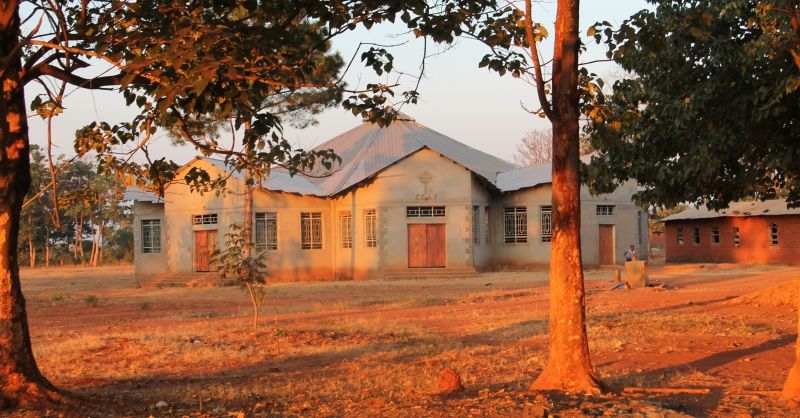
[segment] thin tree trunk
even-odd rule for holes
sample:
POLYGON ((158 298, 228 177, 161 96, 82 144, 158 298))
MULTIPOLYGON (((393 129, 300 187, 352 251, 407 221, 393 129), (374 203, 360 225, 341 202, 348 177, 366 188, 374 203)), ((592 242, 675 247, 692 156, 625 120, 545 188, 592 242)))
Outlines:
POLYGON ((81 266, 85 263, 85 257, 83 245, 83 227, 84 217, 82 212, 79 217, 79 222, 77 228, 77 234, 76 238, 78 247, 78 252, 81 266))
POLYGON ((553 127, 552 202, 553 215, 550 267, 549 352, 546 367, 530 388, 534 390, 557 390, 595 393, 600 391, 601 385, 594 372, 590 360, 585 323, 585 296, 580 243, 580 186, 578 80, 578 57, 580 42, 578 31, 579 0, 558 0, 553 67, 553 115, 551 119, 553 127))
POLYGON ((34 269, 35 265, 35 251, 33 243, 32 222, 32 217, 29 213, 28 218, 28 227, 29 225, 28 236, 29 262, 29 266, 34 269))
POLYGON ((49 267, 50 259, 50 233, 49 228, 45 227, 45 258, 44 262, 46 268, 49 267))
POLYGON ((19 1, 0 2, 0 55, 6 67, 1 79, 2 91, 0 98, 0 408, 17 406, 35 410, 46 404, 62 400, 63 396, 41 375, 32 353, 24 299, 20 286, 17 250, 20 223, 21 207, 31 182, 24 90, 20 75, 21 70, 20 49, 18 50, 20 21, 17 10, 19 6, 19 1))
POLYGON ((102 262, 103 249, 104 226, 104 222, 101 222, 99 226, 98 237, 98 255, 97 260, 98 262, 102 262))

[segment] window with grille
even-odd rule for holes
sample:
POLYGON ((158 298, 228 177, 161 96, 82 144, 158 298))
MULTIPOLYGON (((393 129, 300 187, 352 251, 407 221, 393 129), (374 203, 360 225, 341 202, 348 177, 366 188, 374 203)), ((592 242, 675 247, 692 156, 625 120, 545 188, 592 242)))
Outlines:
POLYGON ((640 211, 637 211, 637 217, 636 230, 638 242, 640 246, 642 245, 643 241, 643 218, 642 211, 638 210, 640 211))
POLYGON ((714 244, 719 244, 720 242, 720 232, 719 227, 712 227, 711 230, 711 242, 714 244))
POLYGON ((683 245, 684 243, 684 233, 683 228, 677 228, 676 233, 677 238, 677 242, 679 245, 683 245))
POLYGON ((341 248, 352 248, 352 211, 343 211, 339 213, 340 233, 340 244, 341 248))
POLYGON ((778 225, 776 224, 771 224, 770 229, 771 245, 777 245, 779 244, 778 231, 778 225))
POLYGON ((159 219, 143 219, 141 222, 142 244, 142 253, 161 253, 160 221, 159 219))
POLYGON ((698 244, 701 242, 700 239, 700 229, 698 228, 693 228, 692 231, 692 236, 693 242, 694 244, 698 244))
POLYGON ((540 206, 540 217, 541 239, 542 242, 550 242, 552 238, 552 206, 549 205, 545 206, 540 206))
POLYGON ((445 206, 408 206, 407 209, 407 217, 445 217, 445 206))
POLYGON ((480 206, 472 206, 472 235, 474 244, 480 244, 480 206))
POLYGON ((218 215, 214 213, 210 214, 196 215, 193 216, 193 225, 210 225, 218 223, 218 215))
POLYGON ((596 208, 596 214, 599 216, 609 216, 614 215, 615 209, 615 205, 597 205, 596 208))
POLYGON ((741 243, 740 232, 739 228, 734 226, 733 231, 733 243, 735 247, 739 247, 741 243))
POLYGON ((485 243, 488 244, 490 243, 491 230, 490 227, 490 207, 485 205, 484 210, 484 224, 485 243))
POLYGON ((368 209, 364 211, 365 225, 364 232, 365 230, 365 243, 366 247, 372 248, 377 247, 377 217, 375 209, 368 209))
POLYGON ((527 243, 527 211, 526 207, 506 207, 504 213, 504 227, 505 243, 527 243))
POLYGON ((273 212, 257 212, 255 215, 255 231, 254 231, 256 247, 257 251, 274 250, 278 250, 277 229, 277 213, 273 212))
POLYGON ((322 212, 301 212, 301 249, 322 249, 322 212))

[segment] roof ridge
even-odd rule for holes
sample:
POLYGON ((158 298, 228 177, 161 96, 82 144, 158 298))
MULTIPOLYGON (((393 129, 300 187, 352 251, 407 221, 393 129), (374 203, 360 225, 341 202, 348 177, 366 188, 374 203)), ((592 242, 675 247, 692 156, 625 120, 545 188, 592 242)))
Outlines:
MULTIPOLYGON (((358 163, 362 161, 364 155, 375 141, 376 138, 379 131, 375 130, 371 130, 365 144, 359 151, 356 155, 347 166, 350 167, 357 167, 358 163)), ((335 190, 337 192, 341 189, 344 184, 351 178, 353 173, 352 171, 347 173, 347 176, 344 176, 342 180, 336 185, 335 190)))
POLYGON ((484 151, 478 149, 467 144, 450 137, 436 130, 425 125, 421 124, 415 120, 412 120, 411 123, 414 123, 420 127, 431 131, 435 133, 439 136, 454 143, 456 143, 462 146, 483 154, 505 164, 508 164, 514 168, 521 168, 515 164, 505 160, 501 158, 484 151))

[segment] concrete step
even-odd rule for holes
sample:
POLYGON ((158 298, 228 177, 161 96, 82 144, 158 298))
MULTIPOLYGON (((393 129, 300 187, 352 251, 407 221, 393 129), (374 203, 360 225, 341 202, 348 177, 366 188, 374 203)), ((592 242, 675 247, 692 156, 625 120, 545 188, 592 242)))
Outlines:
POLYGON ((232 285, 234 281, 221 277, 220 273, 212 272, 204 272, 200 273, 170 273, 136 278, 140 287, 219 287, 232 285))
POLYGON ((412 268, 390 269, 385 269, 381 271, 382 279, 413 279, 436 278, 448 278, 471 277, 477 276, 478 272, 473 267, 465 268, 412 268))

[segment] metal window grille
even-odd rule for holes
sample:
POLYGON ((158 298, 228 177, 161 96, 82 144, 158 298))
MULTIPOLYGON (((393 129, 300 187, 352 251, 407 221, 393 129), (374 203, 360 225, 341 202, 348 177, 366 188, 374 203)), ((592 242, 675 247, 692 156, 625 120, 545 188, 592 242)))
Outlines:
POLYGON ((278 246, 277 235, 277 214, 274 212, 259 212, 255 214, 255 237, 256 247, 258 251, 273 250, 277 250, 278 246))
POLYGON ((480 206, 472 206, 472 228, 473 244, 480 244, 480 206))
POLYGON ((484 224, 485 243, 488 244, 490 243, 491 230, 490 227, 490 207, 485 205, 484 210, 484 224))
POLYGON ((615 209, 615 205, 597 205, 596 208, 596 214, 599 216, 609 216, 614 215, 615 209))
POLYGON ((145 219, 141 221, 142 243, 142 253, 161 253, 160 219, 145 219))
POLYGON ((541 239, 542 242, 550 242, 552 239, 552 206, 549 205, 545 206, 540 206, 540 217, 541 239))
POLYGON ((637 233, 638 244, 641 246, 643 242, 643 218, 642 211, 638 210, 637 213, 636 233, 637 233))
POLYGON ((375 209, 368 209, 364 211, 365 223, 365 243, 366 247, 371 248, 377 247, 377 215, 375 209))
POLYGON ((770 228, 771 244, 772 245, 778 245, 779 243, 778 230, 778 225, 776 224, 771 224, 770 228))
POLYGON ((527 243, 527 211, 526 207, 507 207, 504 212, 504 227, 505 243, 527 243))
POLYGON ((739 247, 741 243, 740 232, 739 228, 734 226, 733 230, 734 238, 733 236, 733 241, 734 247, 739 247))
POLYGON ((700 229, 698 228, 693 228, 692 233, 692 237, 694 245, 695 244, 699 244, 700 242, 700 229))
POLYGON ((446 212, 444 206, 408 206, 407 209, 407 217, 444 217, 446 212))
POLYGON ((193 215, 193 225, 209 225, 218 223, 218 214, 204 214, 202 215, 193 215))
POLYGON ((322 212, 301 212, 301 249, 322 249, 322 212))
POLYGON ((712 243, 717 244, 721 243, 720 242, 720 232, 719 227, 712 227, 711 230, 711 239, 712 243))
POLYGON ((679 245, 683 245, 684 243, 684 233, 683 228, 678 228, 677 231, 677 242, 679 245))
POLYGON ((340 227, 340 244, 341 248, 352 248, 353 241, 352 238, 352 211, 343 211, 339 213, 340 227))

